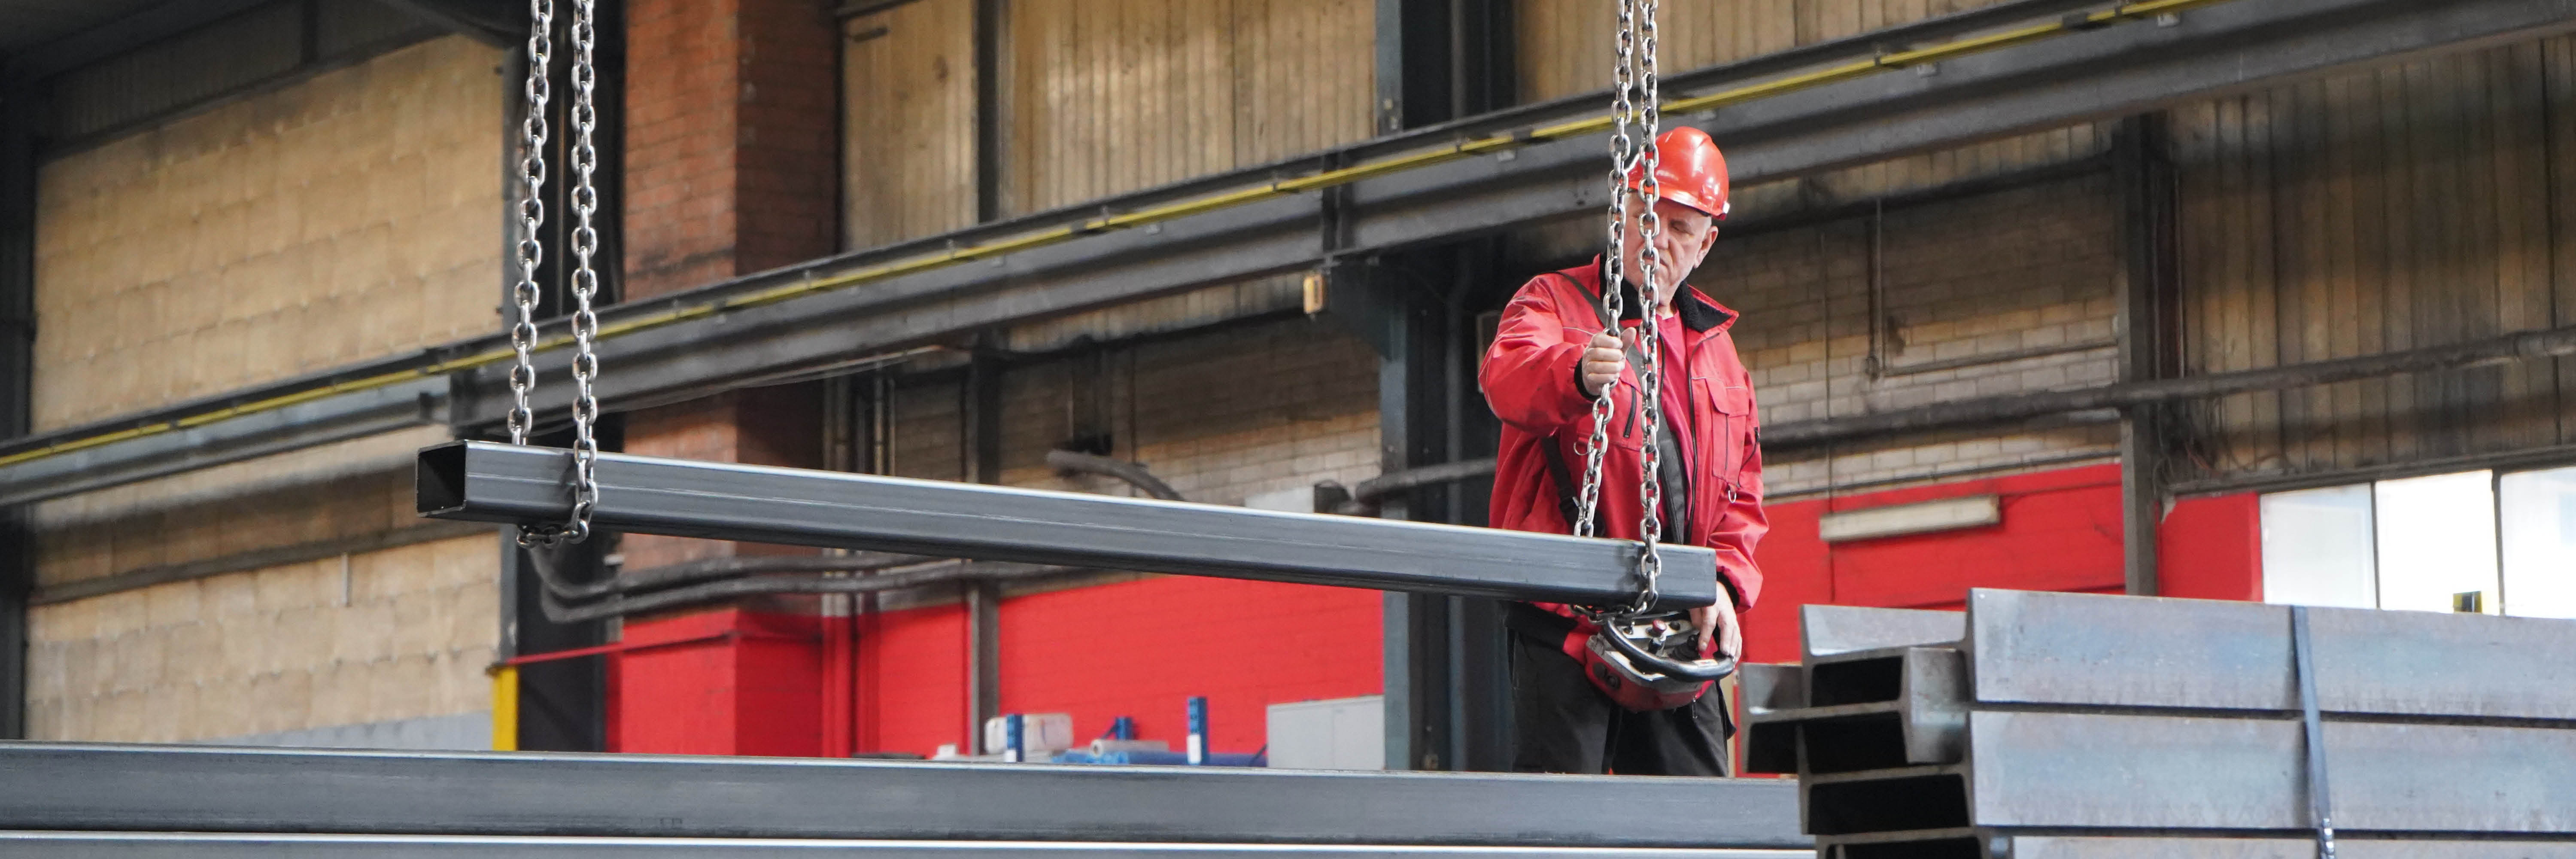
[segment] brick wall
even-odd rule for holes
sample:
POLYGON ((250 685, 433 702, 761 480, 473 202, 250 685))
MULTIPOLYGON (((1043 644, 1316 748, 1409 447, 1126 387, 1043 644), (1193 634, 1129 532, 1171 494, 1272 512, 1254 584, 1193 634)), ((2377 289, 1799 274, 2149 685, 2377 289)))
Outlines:
MULTIPOLYGON (((639 0, 628 8, 629 67, 625 177, 625 299, 632 301, 683 291, 742 274, 831 254, 838 246, 837 123, 838 28, 825 4, 792 0, 639 0)), ((813 385, 743 391, 627 414, 626 451, 699 460, 810 467, 821 464, 819 395, 813 385)), ((636 535, 622 544, 629 566, 646 567, 738 552, 738 543, 636 535)))
POLYGON ((826 4, 788 0, 639 0, 628 8, 629 57, 625 219, 627 298, 633 300, 684 290, 740 274, 826 255, 837 247, 836 109, 837 31, 826 4))

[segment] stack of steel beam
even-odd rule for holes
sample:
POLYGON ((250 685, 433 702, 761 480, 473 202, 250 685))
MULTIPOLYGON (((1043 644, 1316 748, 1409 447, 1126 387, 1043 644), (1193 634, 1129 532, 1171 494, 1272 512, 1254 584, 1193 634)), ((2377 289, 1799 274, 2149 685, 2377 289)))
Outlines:
POLYGON ((1304 771, 1200 767, 1115 767, 545 753, 433 753, 0 742, 0 856, 222 859, 286 856, 434 859, 489 857, 935 857, 939 859, 1261 859, 1383 856, 1533 859, 1574 854, 1614 859, 1800 859, 1814 854, 1795 824, 1795 786, 1779 780, 1304 771))
POLYGON ((2253 603, 1976 590, 1965 613, 1808 606, 1802 665, 1746 666, 1747 771, 1798 774, 1803 825, 1825 859, 2180 859, 2305 859, 2319 855, 2318 817, 2310 801, 2310 754, 2323 753, 2328 814, 2341 856, 2434 859, 2576 859, 2576 621, 2351 609, 2308 609, 2306 647, 2323 742, 2308 748, 2290 607, 2253 603))

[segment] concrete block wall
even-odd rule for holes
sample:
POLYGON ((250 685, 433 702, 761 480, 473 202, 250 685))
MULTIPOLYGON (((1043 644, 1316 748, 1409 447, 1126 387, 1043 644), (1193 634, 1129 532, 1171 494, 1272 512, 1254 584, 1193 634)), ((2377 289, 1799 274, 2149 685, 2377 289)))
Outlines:
POLYGON ((147 742, 203 740, 488 712, 489 692, 483 669, 493 660, 498 593, 490 578, 498 548, 493 538, 473 536, 133 590, 40 608, 30 616, 29 736, 36 739, 147 742))
POLYGON ((34 430, 54 429, 488 331, 498 325, 501 210, 501 52, 453 35, 415 45, 55 159, 39 169, 34 430))
MULTIPOLYGON (((50 159, 38 175, 36 429, 57 428, 495 330, 501 269, 502 52, 460 36, 421 42, 50 159)), ((486 535, 361 552, 323 561, 280 564, 39 605, 30 612, 31 729, 41 739, 155 741, 411 734, 330 729, 462 716, 488 708, 481 672, 498 638, 495 540, 486 535)), ((411 450, 447 436, 429 426, 39 504, 36 514, 37 593, 77 582, 307 551, 320 543, 378 540, 416 526, 408 490, 411 450)))
MULTIPOLYGON (((2118 268, 2113 200, 2107 177, 2097 174, 1991 194, 1888 211, 1874 237, 1870 216, 1722 241, 1694 279, 1714 297, 1745 314, 1734 335, 1754 378, 1765 425, 1913 408, 1939 401, 2106 384, 2114 380, 2118 268), (1882 321, 1874 339, 1870 322, 1874 304, 1882 321)), ((2079 457, 2112 455, 2118 441, 2115 423, 2079 422, 1967 431, 1770 454, 1765 475, 1773 497, 1985 469, 2065 464, 2079 457)))

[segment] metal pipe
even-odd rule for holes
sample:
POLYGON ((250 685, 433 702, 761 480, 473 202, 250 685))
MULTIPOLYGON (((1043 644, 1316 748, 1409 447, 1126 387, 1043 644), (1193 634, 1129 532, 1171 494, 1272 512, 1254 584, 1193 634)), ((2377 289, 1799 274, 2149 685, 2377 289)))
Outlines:
POLYGON ((549 598, 545 606, 549 619, 559 623, 579 622, 658 611, 692 604, 755 595, 800 594, 864 594, 964 581, 983 582, 1011 581, 1081 572, 1081 568, 1001 562, 975 562, 951 560, 868 576, 783 575, 736 578, 634 596, 622 596, 584 605, 566 606, 549 598))
POLYGON ((1144 491, 1153 498, 1170 501, 1185 501, 1183 497, 1166 483, 1152 475, 1143 465, 1109 457, 1059 449, 1048 451, 1045 460, 1050 466, 1066 471, 1106 476, 1121 480, 1144 491))
POLYGON ((2327 384, 2404 374, 2458 370, 2576 354, 2576 326, 2520 333, 2459 344, 2271 368, 2122 383, 2086 389, 2019 394, 1946 402, 1907 410, 1779 424, 1765 429, 1765 452, 1901 433, 1919 433, 2089 410, 2126 408, 2140 405, 2327 384))

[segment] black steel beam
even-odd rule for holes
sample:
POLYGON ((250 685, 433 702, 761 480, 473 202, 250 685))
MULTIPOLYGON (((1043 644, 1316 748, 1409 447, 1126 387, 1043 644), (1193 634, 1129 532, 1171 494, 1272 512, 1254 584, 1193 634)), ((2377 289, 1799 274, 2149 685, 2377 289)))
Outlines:
MULTIPOLYGON (((1299 857, 1383 857, 1394 851, 1382 845, 1330 845, 995 842, 714 838, 670 839, 518 837, 298 835, 289 834, 0 832, 0 850, 24 850, 59 859, 254 859, 317 857, 368 859, 481 859, 485 857, 613 857, 753 859, 862 855, 876 859, 919 857, 926 859, 1018 859, 1038 856, 1071 859, 1295 859, 1299 857)), ((1580 855, 1617 859, 1813 859, 1813 850, 1652 848, 1584 850, 1580 855)), ((1400 855, 1473 859, 1537 859, 1566 856, 1566 849, 1553 847, 1409 847, 1400 855)))
MULTIPOLYGON (((1102 233, 981 261, 920 271, 771 305, 734 309, 605 341, 603 391, 613 405, 689 396, 760 376, 1257 275, 1315 267, 1335 258, 1447 241, 1593 210, 1600 202, 1600 139, 1570 139, 1380 176, 1339 189, 1329 208, 1320 195, 1271 199, 1136 229, 1102 233), (1345 241, 1324 242, 1326 218, 1345 241)), ((1726 141, 1738 181, 1753 184, 2182 103, 2359 65, 2550 35, 2576 27, 2576 0, 2477 0, 2440 4, 2387 0, 2264 0, 2194 9, 2172 27, 2141 23, 2107 27, 1940 63, 1931 74, 1887 74, 1792 92, 1685 119, 1726 141)), ((672 300, 698 302, 789 284, 1064 220, 1069 210, 729 281, 672 300)), ((474 369, 450 417, 467 426, 499 421, 507 388, 501 367, 474 369)), ((1392 146, 1429 147, 1490 118, 1314 156, 1320 163, 1392 146)), ((342 372, 414 367, 499 346, 489 337, 342 372)), ((549 355, 544 407, 563 408, 562 355, 549 355)), ((1250 176, 1230 174, 1220 185, 1186 183, 1120 201, 1130 203, 1242 182, 1250 176)), ((607 326, 673 306, 656 302, 608 312, 607 326)), ((0 488, 28 485, 0 466, 0 488)), ((100 426, 130 426, 139 416, 100 426)))
MULTIPOLYGON (((851 474, 603 454, 596 465, 600 495, 594 523, 618 531, 1461 595, 1606 605, 1632 600, 1637 586, 1631 579, 1638 544, 1534 533, 851 474)), ((458 441, 425 449, 418 460, 419 509, 427 516, 473 521, 542 522, 562 520, 571 508, 564 482, 571 456, 562 450, 458 441)), ((1714 554, 1701 547, 1667 546, 1661 591, 1668 606, 1705 605, 1716 599, 1714 554)))
POLYGON ((418 753, 231 749, 209 747, 0 743, 0 829, 70 831, 164 831, 664 838, 790 838, 1258 844, 1803 848, 1810 840, 1796 831, 1796 786, 1788 781, 1633 777, 1280 771, 1236 768, 1110 767, 535 753, 418 753))

